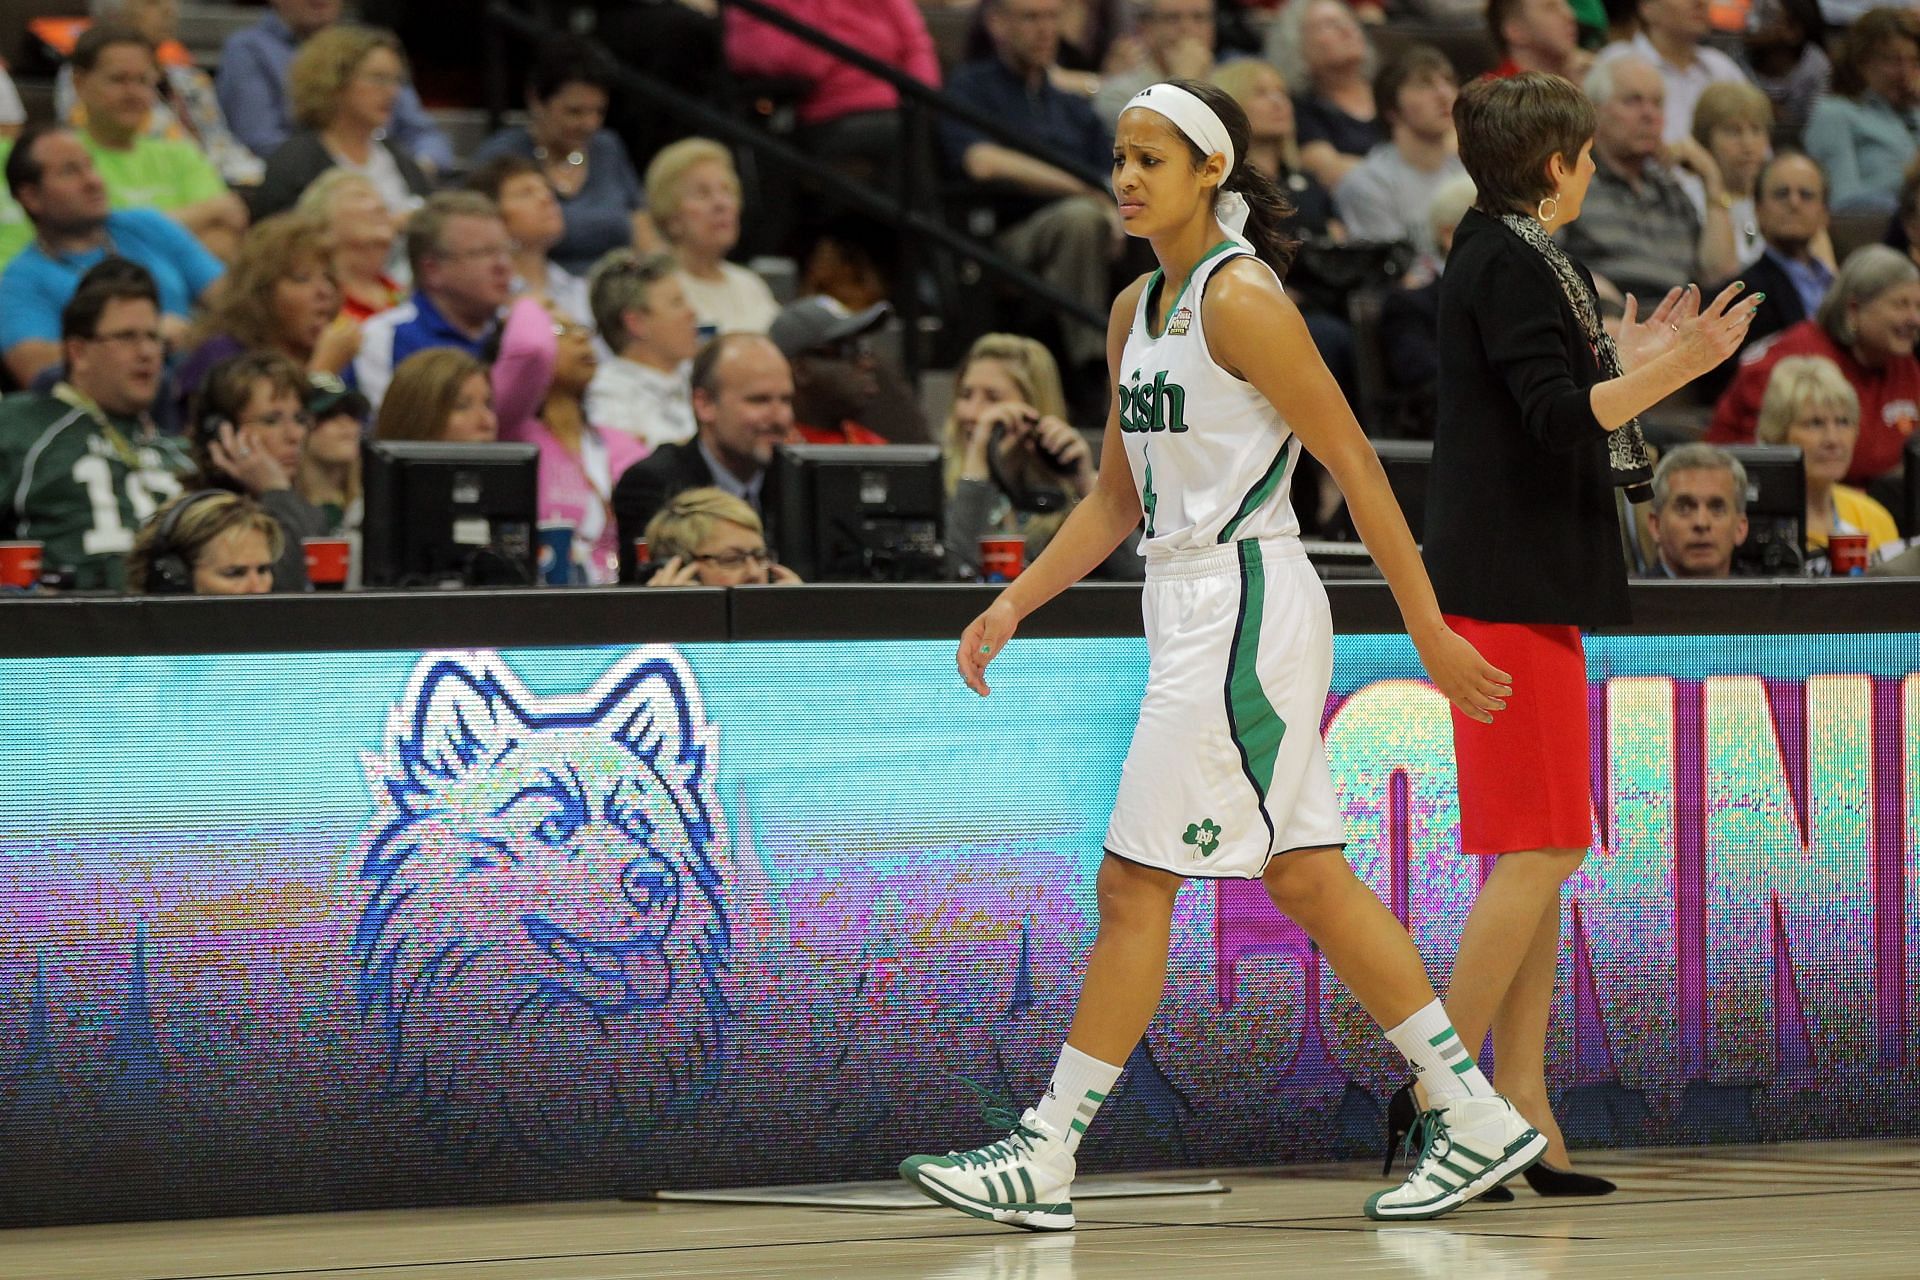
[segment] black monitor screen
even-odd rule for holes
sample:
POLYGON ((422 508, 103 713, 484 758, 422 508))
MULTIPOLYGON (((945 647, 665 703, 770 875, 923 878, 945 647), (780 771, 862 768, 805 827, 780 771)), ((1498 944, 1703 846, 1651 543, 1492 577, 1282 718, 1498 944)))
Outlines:
POLYGON ((775 527, 771 532, 780 560, 807 581, 931 581, 948 576, 941 539, 945 502, 941 450, 930 445, 792 445, 779 448, 773 474, 775 527))
POLYGON ((535 581, 535 524, 537 517, 537 448, 530 444, 374 440, 366 443, 364 454, 364 582, 371 587, 530 585, 535 581))
POLYGON ((1409 440, 1380 440, 1373 443, 1387 476, 1390 485, 1416 543, 1424 541, 1424 521, 1433 448, 1432 442, 1409 440))
POLYGON ((1802 453, 1798 447, 1754 444, 1721 446, 1742 463, 1747 475, 1747 538, 1735 551, 1735 572, 1768 576, 1798 576, 1804 571, 1805 473, 1802 453))
POLYGON ((1899 512, 1900 531, 1906 538, 1920 538, 1920 434, 1915 434, 1907 443, 1905 451, 1905 494, 1904 509, 1899 512))

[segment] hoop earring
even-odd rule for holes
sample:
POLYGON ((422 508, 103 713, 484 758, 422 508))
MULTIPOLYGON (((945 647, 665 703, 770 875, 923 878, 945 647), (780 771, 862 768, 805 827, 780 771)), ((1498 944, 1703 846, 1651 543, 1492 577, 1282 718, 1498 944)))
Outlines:
POLYGON ((1537 206, 1536 212, 1540 221, 1549 224, 1557 217, 1558 200, 1557 193, 1541 199, 1537 206))

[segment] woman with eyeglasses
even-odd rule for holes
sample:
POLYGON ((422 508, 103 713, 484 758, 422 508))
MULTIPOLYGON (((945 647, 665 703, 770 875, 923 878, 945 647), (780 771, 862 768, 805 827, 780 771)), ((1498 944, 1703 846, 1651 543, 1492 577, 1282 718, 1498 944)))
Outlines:
POLYGON ((305 406, 307 375, 286 356, 269 352, 249 352, 218 363, 208 374, 194 411, 191 450, 198 473, 185 485, 188 490, 222 489, 252 497, 275 520, 284 535, 274 563, 273 582, 276 592, 299 592, 307 589, 302 539, 327 534, 328 518, 294 488, 310 422, 305 406))
POLYGON ((409 78, 401 44, 390 31, 356 26, 333 26, 306 39, 288 69, 289 98, 298 129, 268 159, 265 178, 247 200, 256 219, 293 207, 309 184, 332 168, 343 168, 367 176, 395 217, 406 217, 433 189, 417 162, 390 138, 395 106, 409 78))
POLYGON ((646 585, 659 587, 771 585, 790 585, 802 582, 796 572, 775 562, 766 544, 762 520, 748 503, 716 487, 703 487, 680 492, 648 523, 645 534, 651 563, 658 566, 646 585))
POLYGON ((648 446, 624 432, 601 429, 588 420, 584 400, 598 365, 591 328, 568 317, 557 305, 525 295, 513 304, 499 337, 499 352, 490 374, 501 439, 535 444, 539 451, 539 522, 568 524, 573 528, 572 555, 580 577, 589 585, 617 582, 619 558, 617 524, 610 504, 614 482, 629 466, 647 456, 648 446))

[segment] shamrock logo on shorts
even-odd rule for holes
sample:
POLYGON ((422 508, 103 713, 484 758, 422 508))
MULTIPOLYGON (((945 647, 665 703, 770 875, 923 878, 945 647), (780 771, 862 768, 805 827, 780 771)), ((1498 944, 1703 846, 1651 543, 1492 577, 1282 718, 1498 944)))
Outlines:
POLYGON ((1198 849, 1202 857, 1210 856, 1217 848, 1223 830, 1210 819, 1204 819, 1196 824, 1191 824, 1187 827, 1183 837, 1183 842, 1198 849))

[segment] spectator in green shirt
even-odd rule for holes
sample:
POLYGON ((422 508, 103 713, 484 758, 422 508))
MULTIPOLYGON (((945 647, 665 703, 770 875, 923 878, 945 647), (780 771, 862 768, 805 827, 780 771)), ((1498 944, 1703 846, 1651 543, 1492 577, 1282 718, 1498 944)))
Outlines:
POLYGON ((159 70, 153 45, 137 29, 115 24, 99 24, 80 36, 71 59, 74 87, 80 107, 83 139, 107 188, 113 208, 151 208, 168 215, 194 235, 223 262, 232 260, 249 221, 245 203, 229 190, 209 157, 191 140, 148 137, 146 125, 155 105, 159 70))
POLYGON ((136 530, 182 488, 178 477, 189 461, 178 440, 155 433, 147 415, 158 388, 163 356, 157 288, 145 269, 122 258, 108 258, 89 271, 61 314, 61 347, 67 377, 50 392, 17 395, 0 402, 0 537, 41 542, 44 565, 79 589, 120 589, 124 580, 124 555, 132 548, 136 530))

